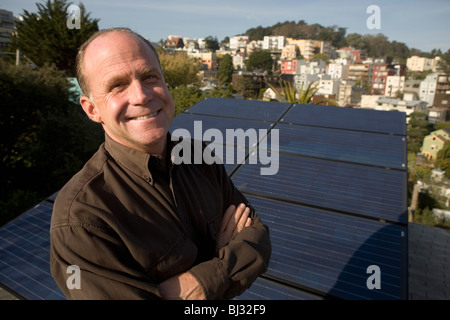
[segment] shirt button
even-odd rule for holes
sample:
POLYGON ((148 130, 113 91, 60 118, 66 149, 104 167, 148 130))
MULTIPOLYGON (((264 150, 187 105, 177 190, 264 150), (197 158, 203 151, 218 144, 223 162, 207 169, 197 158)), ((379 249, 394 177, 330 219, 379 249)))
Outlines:
POLYGON ((145 179, 146 182, 150 183, 151 182, 151 178, 148 176, 146 176, 145 179))
POLYGON ((160 163, 160 159, 156 157, 151 157, 150 160, 150 164, 153 166, 158 166, 160 163))

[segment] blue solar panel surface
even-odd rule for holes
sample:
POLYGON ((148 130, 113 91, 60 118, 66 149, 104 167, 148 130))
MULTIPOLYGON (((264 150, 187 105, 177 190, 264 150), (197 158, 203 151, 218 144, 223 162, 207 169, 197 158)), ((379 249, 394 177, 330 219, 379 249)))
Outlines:
MULTIPOLYGON (((253 119, 250 115, 258 113, 257 106, 270 110, 270 116, 258 117, 270 123, 271 133, 278 129, 279 143, 279 170, 276 175, 260 175, 261 164, 253 165, 248 162, 233 167, 229 172, 236 186, 247 196, 271 231, 273 251, 269 269, 262 279, 271 281, 263 285, 258 282, 239 298, 258 297, 262 299, 290 299, 292 292, 313 293, 308 299, 320 297, 334 297, 348 299, 407 299, 407 266, 406 121, 405 114, 309 105, 291 105, 272 103, 252 102, 246 111, 232 100, 206 100, 180 115, 180 119, 202 119, 203 115, 215 116, 217 120, 209 119, 209 127, 221 127, 221 122, 226 121, 235 128, 242 126, 236 118, 253 119), (368 266, 377 265, 383 273, 383 289, 372 290, 367 287, 368 266), (234 126, 228 119, 234 119, 234 126)), ((259 147, 247 146, 249 154, 261 151, 261 143, 259 147)), ((266 139, 266 148, 273 151, 271 138, 266 139)))
POLYGON ((205 115, 199 115, 184 113, 175 117, 170 130, 174 137, 188 137, 197 140, 202 140, 206 142, 213 141, 223 141, 223 144, 227 144, 240 147, 249 147, 249 142, 248 137, 245 140, 236 138, 236 134, 242 130, 242 132, 247 134, 247 136, 251 138, 254 133, 256 138, 255 142, 257 143, 260 136, 259 131, 268 132, 274 124, 270 122, 257 121, 241 119, 225 118, 220 118, 219 122, 216 117, 205 115), (188 132, 183 133, 180 129, 184 129, 188 132))
POLYGON ((402 264, 407 261, 406 252, 406 226, 384 223, 376 221, 298 205, 255 196, 246 196, 270 229, 273 253, 267 274, 276 278, 281 282, 295 283, 315 290, 347 299, 390 299, 402 297, 404 281, 402 274, 407 266, 402 264), (371 265, 378 265, 383 272, 383 290, 368 290, 366 285, 367 277, 367 268, 371 265))
MULTIPOLYGON (((404 113, 294 104, 214 98, 208 98, 176 117, 169 131, 182 128, 195 139, 202 139, 217 151, 221 150, 225 167, 237 187, 246 195, 270 230, 272 243, 272 257, 267 271, 249 289, 236 299, 282 299, 309 300, 334 298, 353 299, 407 299, 407 290, 406 143, 406 121, 404 113), (262 175, 260 169, 268 164, 250 164, 250 155, 259 154, 265 147, 274 161, 278 158, 278 172, 274 175, 262 175), (258 133, 257 142, 246 140, 226 140, 227 129, 234 131, 239 128, 248 133, 253 130, 258 133), (381 273, 381 289, 369 289, 367 283, 369 277, 368 266, 379 266, 381 273), (278 130, 279 153, 274 148, 276 143, 274 130, 278 130), (237 159, 237 150, 244 151, 244 159, 237 159), (214 135, 219 132, 222 136, 204 134, 209 128, 214 135), (233 156, 226 158, 227 151, 233 151, 233 156), (268 135, 259 135, 259 130, 265 130, 268 135)), ((49 274, 49 243, 48 234, 53 196, 0 229, 0 283, 28 299, 65 299, 49 274)))
POLYGON ((402 169, 406 167, 406 155, 400 151, 405 149, 407 139, 403 136, 382 134, 369 132, 360 132, 357 134, 353 131, 337 129, 296 125, 278 124, 273 128, 279 130, 280 142, 280 152, 288 153, 326 159, 350 162, 391 168, 402 169))
POLYGON ((243 192, 301 204, 330 209, 341 212, 397 222, 407 223, 407 205, 405 200, 407 196, 405 186, 407 175, 405 171, 396 171, 319 159, 314 159, 289 155, 279 154, 279 172, 275 175, 260 175, 260 165, 246 165, 239 168, 233 178, 235 185, 243 192))
POLYGON ((278 121, 283 114, 291 105, 290 103, 268 102, 261 104, 261 101, 249 100, 240 100, 237 107, 235 99, 210 98, 206 98, 186 111, 186 113, 190 113, 225 117, 244 119, 268 121, 278 121))
POLYGON ((57 286, 50 274, 49 259, 49 234, 50 220, 53 206, 52 202, 47 201, 43 201, 35 207, 26 212, 4 226, 0 230, 0 283, 9 288, 24 298, 33 300, 48 299, 53 300, 66 299, 57 286))
POLYGON ((311 126, 333 128, 337 128, 347 130, 364 131, 398 135, 405 136, 406 132, 406 117, 404 112, 391 112, 387 113, 382 111, 363 109, 341 108, 336 108, 332 106, 304 105, 295 104, 289 111, 280 121, 284 123, 292 123, 311 126))
POLYGON ((280 284, 280 281, 259 277, 252 285, 252 289, 246 291, 241 295, 235 298, 235 300, 323 300, 322 296, 312 293, 296 289, 291 286, 280 284))

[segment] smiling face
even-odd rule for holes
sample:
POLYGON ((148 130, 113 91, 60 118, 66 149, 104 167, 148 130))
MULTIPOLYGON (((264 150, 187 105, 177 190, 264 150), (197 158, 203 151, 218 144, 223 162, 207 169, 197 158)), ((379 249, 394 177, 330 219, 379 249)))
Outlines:
POLYGON ((161 69, 156 56, 152 49, 140 39, 134 35, 116 31, 101 35, 92 41, 86 49, 82 67, 91 95, 81 97, 80 102, 87 115, 94 121, 101 123, 106 133, 115 141, 132 148, 149 153, 163 154, 166 143, 166 135, 174 116, 174 103, 163 77, 161 69))

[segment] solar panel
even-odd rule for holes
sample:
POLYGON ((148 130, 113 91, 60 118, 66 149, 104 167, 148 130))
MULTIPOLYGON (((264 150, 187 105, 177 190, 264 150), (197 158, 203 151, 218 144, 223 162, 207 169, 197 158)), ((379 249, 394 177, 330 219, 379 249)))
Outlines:
POLYGON ((407 173, 403 171, 397 171, 320 159, 314 159, 283 154, 279 154, 279 172, 275 175, 260 175, 260 165, 244 165, 235 173, 233 180, 236 186, 243 192, 301 204, 331 209, 336 211, 343 212, 396 222, 407 223, 406 185, 407 173))
POLYGON ((298 290, 287 285, 282 284, 278 281, 273 280, 266 278, 260 277, 251 285, 251 289, 246 291, 242 294, 233 300, 323 300, 323 297, 310 292, 298 290))
MULTIPOLYGON (((246 291, 236 299, 306 299, 310 300, 334 298, 353 299, 407 299, 408 260, 407 239, 407 217, 406 122, 404 113, 308 105, 214 98, 207 98, 174 119, 170 131, 179 135, 188 134, 191 138, 204 141, 222 158, 227 171, 234 183, 248 198, 270 230, 272 245, 272 257, 267 271, 246 291), (379 268, 381 288, 372 288, 369 282, 373 265, 379 268), (276 172, 265 176, 260 169, 273 165, 263 161, 264 152, 276 165, 276 172), (238 128, 245 139, 234 136, 227 141, 227 133, 236 133, 238 128), (279 141, 279 154, 275 147, 279 141)), ((54 194, 50 198, 22 215, 0 229, 0 282, 27 299, 65 299, 49 273, 49 246, 48 231, 54 194)))
POLYGON ((360 132, 357 134, 353 131, 344 130, 332 128, 327 128, 282 124, 278 124, 273 128, 279 130, 280 144, 280 152, 288 153, 334 160, 350 162, 399 169, 404 169, 406 165, 406 155, 404 151, 406 144, 406 138, 402 136, 367 132, 360 132))
POLYGON ((254 120, 277 121, 291 105, 291 103, 269 102, 261 103, 261 101, 251 100, 239 100, 239 104, 233 99, 211 98, 206 98, 186 111, 186 113, 191 113, 224 117, 254 120))
POLYGON ((406 115, 402 112, 391 112, 363 109, 341 108, 332 106, 306 105, 295 104, 283 118, 280 122, 287 123, 292 123, 313 126, 345 129, 359 131, 366 131, 391 134, 405 135, 406 131, 406 115))
POLYGON ((49 259, 49 251, 50 243, 49 236, 50 220, 53 206, 51 202, 43 201, 35 207, 29 210, 4 226, 0 230, 0 282, 4 285, 25 298, 34 300, 41 299, 49 299, 53 300, 66 299, 57 286, 50 274, 49 259))
POLYGON ((226 118, 184 113, 177 116, 174 120, 169 130, 174 137, 185 136, 179 129, 187 130, 186 135, 193 139, 197 140, 221 142, 234 146, 243 147, 256 146, 260 138, 265 136, 264 132, 268 132, 275 123, 270 122, 256 121, 253 120, 226 118), (240 132, 245 135, 246 139, 237 139, 236 135, 240 132), (262 134, 259 133, 262 129, 262 134), (255 137, 255 139, 248 139, 251 138, 255 137))
POLYGON ((407 226, 390 224, 313 208, 254 196, 247 195, 247 199, 251 202, 262 219, 270 229, 272 245, 272 255, 267 273, 271 278, 277 278, 280 283, 294 283, 315 291, 347 299, 406 299, 406 293, 404 287, 402 273, 407 266, 401 265, 407 261, 405 255, 407 243, 406 236, 407 226), (380 290, 372 290, 368 288, 366 283, 368 278, 367 268, 372 265, 380 267, 382 279, 382 285, 380 290))

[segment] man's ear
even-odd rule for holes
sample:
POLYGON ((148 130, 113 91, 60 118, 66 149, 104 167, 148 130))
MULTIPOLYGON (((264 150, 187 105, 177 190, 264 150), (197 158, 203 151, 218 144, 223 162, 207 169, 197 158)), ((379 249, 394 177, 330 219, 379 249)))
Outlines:
POLYGON ((92 121, 100 123, 102 122, 102 120, 98 110, 94 103, 89 97, 85 96, 81 96, 80 101, 80 103, 83 109, 87 115, 92 121))

